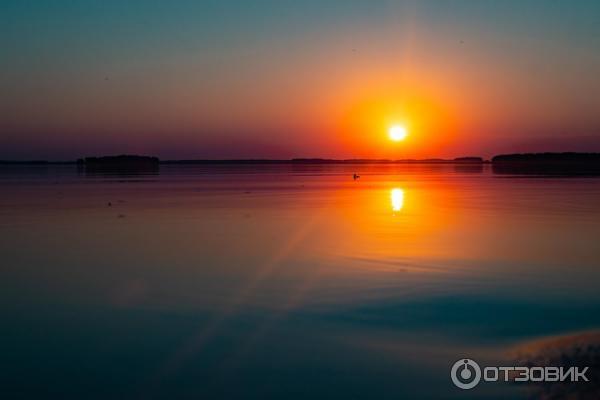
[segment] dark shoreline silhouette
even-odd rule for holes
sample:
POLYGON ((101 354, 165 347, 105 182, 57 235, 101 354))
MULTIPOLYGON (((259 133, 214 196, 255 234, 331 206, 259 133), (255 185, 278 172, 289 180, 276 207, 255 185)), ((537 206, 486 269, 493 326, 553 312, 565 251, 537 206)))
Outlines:
POLYGON ((554 152, 545 152, 543 153, 520 153, 496 155, 492 159, 492 163, 511 162, 536 163, 583 163, 581 162, 589 163, 591 162, 596 163, 600 162, 600 153, 565 152, 560 153, 554 152))
POLYGON ((89 157, 75 161, 78 165, 93 166, 150 166, 159 164, 160 161, 158 157, 135 155, 119 155, 115 156, 89 157))
POLYGON ((458 172, 482 172, 484 164, 491 164, 493 173, 500 175, 519 175, 534 176, 538 175, 573 176, 585 176, 600 175, 600 153, 583 153, 567 152, 565 153, 537 153, 505 154, 494 156, 491 161, 476 156, 460 157, 452 159, 400 159, 396 160, 384 159, 335 159, 313 158, 275 159, 199 159, 177 160, 160 160, 156 157, 133 155, 105 156, 101 157, 88 157, 74 161, 47 161, 43 160, 23 161, 6 161, 0 160, 0 165, 77 165, 78 169, 90 174, 101 173, 114 173, 142 172, 157 173, 160 165, 260 165, 285 164, 289 165, 358 164, 446 164, 455 165, 458 172))
POLYGON ((159 172, 159 161, 158 157, 143 156, 137 155, 120 155, 116 156, 88 157, 76 161, 78 170, 88 175, 107 175, 156 174, 159 172))
POLYGON ((492 158, 492 170, 494 174, 517 175, 545 175, 568 176, 581 176, 600 175, 600 153, 584 153, 567 152, 563 153, 532 153, 510 154, 498 155, 492 158))

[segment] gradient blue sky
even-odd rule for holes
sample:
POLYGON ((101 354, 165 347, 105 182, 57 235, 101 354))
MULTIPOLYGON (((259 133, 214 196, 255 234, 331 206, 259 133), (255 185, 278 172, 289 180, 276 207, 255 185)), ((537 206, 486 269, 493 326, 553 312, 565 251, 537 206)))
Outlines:
POLYGON ((80 156, 110 153, 150 153, 164 158, 331 157, 448 157, 466 154, 489 155, 505 151, 600 150, 600 2, 596 1, 184 1, 5 1, 0 2, 0 46, 2 50, 0 105, 0 159, 73 159, 80 156), (402 148, 388 146, 383 139, 387 125, 397 120, 408 125, 412 134, 402 148))

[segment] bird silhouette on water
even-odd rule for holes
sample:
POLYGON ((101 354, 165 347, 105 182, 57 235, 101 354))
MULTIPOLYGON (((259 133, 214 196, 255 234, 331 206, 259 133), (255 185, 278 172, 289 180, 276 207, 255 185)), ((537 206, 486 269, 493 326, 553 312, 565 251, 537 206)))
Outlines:
POLYGON ((356 180, 360 178, 360 177, 361 176, 356 173, 354 173, 353 176, 353 180, 356 180))

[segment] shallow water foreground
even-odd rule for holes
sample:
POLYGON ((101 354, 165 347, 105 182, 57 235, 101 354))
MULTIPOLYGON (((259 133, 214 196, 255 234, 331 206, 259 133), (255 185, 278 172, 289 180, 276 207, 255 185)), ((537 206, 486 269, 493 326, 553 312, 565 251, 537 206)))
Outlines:
POLYGON ((71 166, 0 167, 0 255, 0 309, 2 320, 0 387, 4 398, 324 398, 390 399, 413 398, 528 398, 533 392, 527 384, 486 382, 467 392, 455 388, 449 372, 454 361, 468 356, 484 365, 508 365, 513 349, 533 341, 598 329, 600 325, 600 179, 496 175, 489 168, 446 165, 259 165, 223 166, 162 166, 156 174, 85 174, 71 166))

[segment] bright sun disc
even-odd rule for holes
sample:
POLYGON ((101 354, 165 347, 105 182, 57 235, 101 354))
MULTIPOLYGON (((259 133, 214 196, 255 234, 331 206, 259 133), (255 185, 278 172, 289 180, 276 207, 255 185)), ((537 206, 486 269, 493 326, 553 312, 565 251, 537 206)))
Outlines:
POLYGON ((389 136, 391 140, 396 141, 401 141, 405 139, 407 135, 407 130, 403 126, 397 125, 395 125, 389 128, 389 136))

